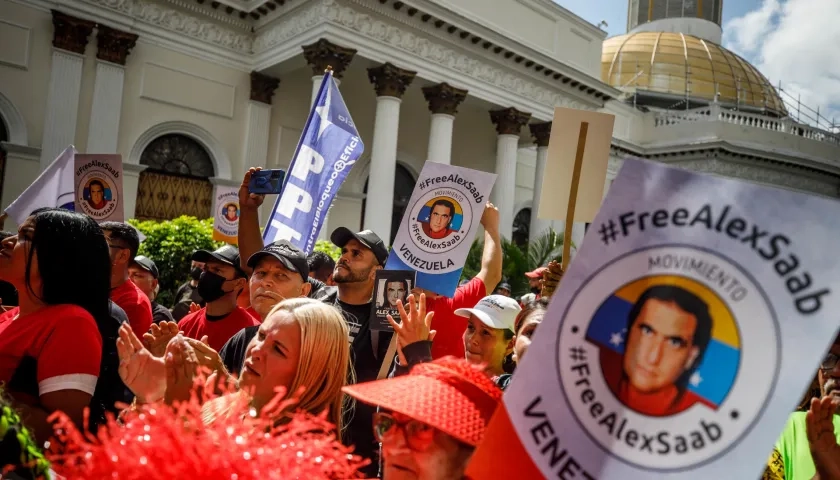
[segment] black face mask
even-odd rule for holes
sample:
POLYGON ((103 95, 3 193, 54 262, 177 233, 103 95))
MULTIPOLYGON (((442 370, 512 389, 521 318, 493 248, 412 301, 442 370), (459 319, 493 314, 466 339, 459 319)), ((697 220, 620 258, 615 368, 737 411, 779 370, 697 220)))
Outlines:
POLYGON ((221 288, 226 281, 225 277, 206 271, 201 274, 199 279, 197 289, 199 294, 204 301, 208 303, 214 302, 222 297, 227 293, 221 288))
POLYGON ((200 267, 195 267, 191 269, 190 273, 190 277, 194 280, 199 280, 200 276, 203 271, 200 267))
POLYGON ((530 289, 531 293, 533 293, 537 295, 540 294, 541 290, 541 288, 539 287, 531 287, 530 289))

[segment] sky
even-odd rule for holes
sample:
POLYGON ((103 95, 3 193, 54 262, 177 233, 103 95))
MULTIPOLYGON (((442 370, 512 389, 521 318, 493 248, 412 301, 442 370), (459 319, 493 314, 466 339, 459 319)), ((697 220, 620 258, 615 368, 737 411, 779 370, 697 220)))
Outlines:
MULTIPOLYGON (((783 96, 795 104, 800 95, 802 104, 815 111, 819 106, 823 128, 833 120, 840 125, 840 0, 724 0, 723 21, 723 45, 751 62, 777 87, 781 81, 783 96)), ((604 28, 610 37, 625 33, 627 20, 627 0, 553 0, 593 24, 606 21, 608 26, 604 28)), ((811 119, 806 119, 803 112, 802 122, 812 123, 817 114, 810 113, 811 119)))

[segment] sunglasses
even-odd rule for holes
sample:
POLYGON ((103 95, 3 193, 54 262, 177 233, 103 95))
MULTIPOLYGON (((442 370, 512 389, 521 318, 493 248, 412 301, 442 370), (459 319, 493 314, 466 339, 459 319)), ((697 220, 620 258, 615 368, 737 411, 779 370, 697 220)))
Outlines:
POLYGON ((375 438, 380 442, 384 442, 386 437, 393 435, 399 430, 403 430, 406 441, 410 449, 420 452, 427 450, 432 443, 434 438, 435 429, 428 425, 419 421, 411 419, 406 421, 399 421, 393 416, 387 413, 378 412, 374 414, 373 422, 375 438))
POLYGON ((840 356, 832 353, 828 353, 824 358, 820 366, 822 370, 830 371, 834 369, 837 365, 839 359, 840 361, 840 356))

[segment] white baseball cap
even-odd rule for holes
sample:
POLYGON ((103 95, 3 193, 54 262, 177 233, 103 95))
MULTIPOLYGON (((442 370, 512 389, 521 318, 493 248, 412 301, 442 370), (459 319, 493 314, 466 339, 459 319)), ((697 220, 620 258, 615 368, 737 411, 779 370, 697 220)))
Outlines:
POLYGON ((474 315, 483 323, 489 327, 496 329, 506 329, 513 332, 515 328, 515 320, 521 309, 520 305, 513 299, 509 297, 501 295, 491 295, 485 297, 473 308, 463 308, 455 310, 454 314, 464 317, 470 317, 470 315, 474 315))

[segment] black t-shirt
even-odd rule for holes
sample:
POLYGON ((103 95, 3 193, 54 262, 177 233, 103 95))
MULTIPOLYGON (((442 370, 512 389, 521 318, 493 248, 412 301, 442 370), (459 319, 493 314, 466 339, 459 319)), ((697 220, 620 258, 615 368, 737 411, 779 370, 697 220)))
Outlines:
POLYGON ((223 346, 219 353, 225 367, 229 373, 238 376, 241 372, 245 357, 247 347, 250 342, 257 334, 259 330, 259 326, 250 326, 242 329, 229 339, 223 346))
POLYGON ((151 303, 153 316, 153 323, 157 324, 166 321, 174 321, 173 316, 169 309, 161 305, 156 302, 152 301, 151 303))
POLYGON ((190 313, 190 306, 192 302, 204 307, 205 303, 199 294, 197 288, 192 286, 189 281, 178 289, 175 296, 174 305, 172 309, 172 315, 175 321, 179 321, 188 314, 190 313))
MULTIPOLYGON (((377 379, 382 360, 386 353, 392 334, 380 331, 377 347, 377 352, 375 356, 369 320, 373 302, 360 305, 351 305, 338 300, 338 287, 326 287, 321 290, 318 299, 335 306, 341 311, 350 331, 351 355, 357 383, 372 381, 377 379)), ((370 464, 361 470, 368 478, 377 477, 379 463, 378 444, 373 433, 373 415, 376 411, 376 407, 356 401, 354 412, 347 413, 352 416, 347 425, 343 440, 345 444, 355 446, 355 453, 371 460, 370 464)))

